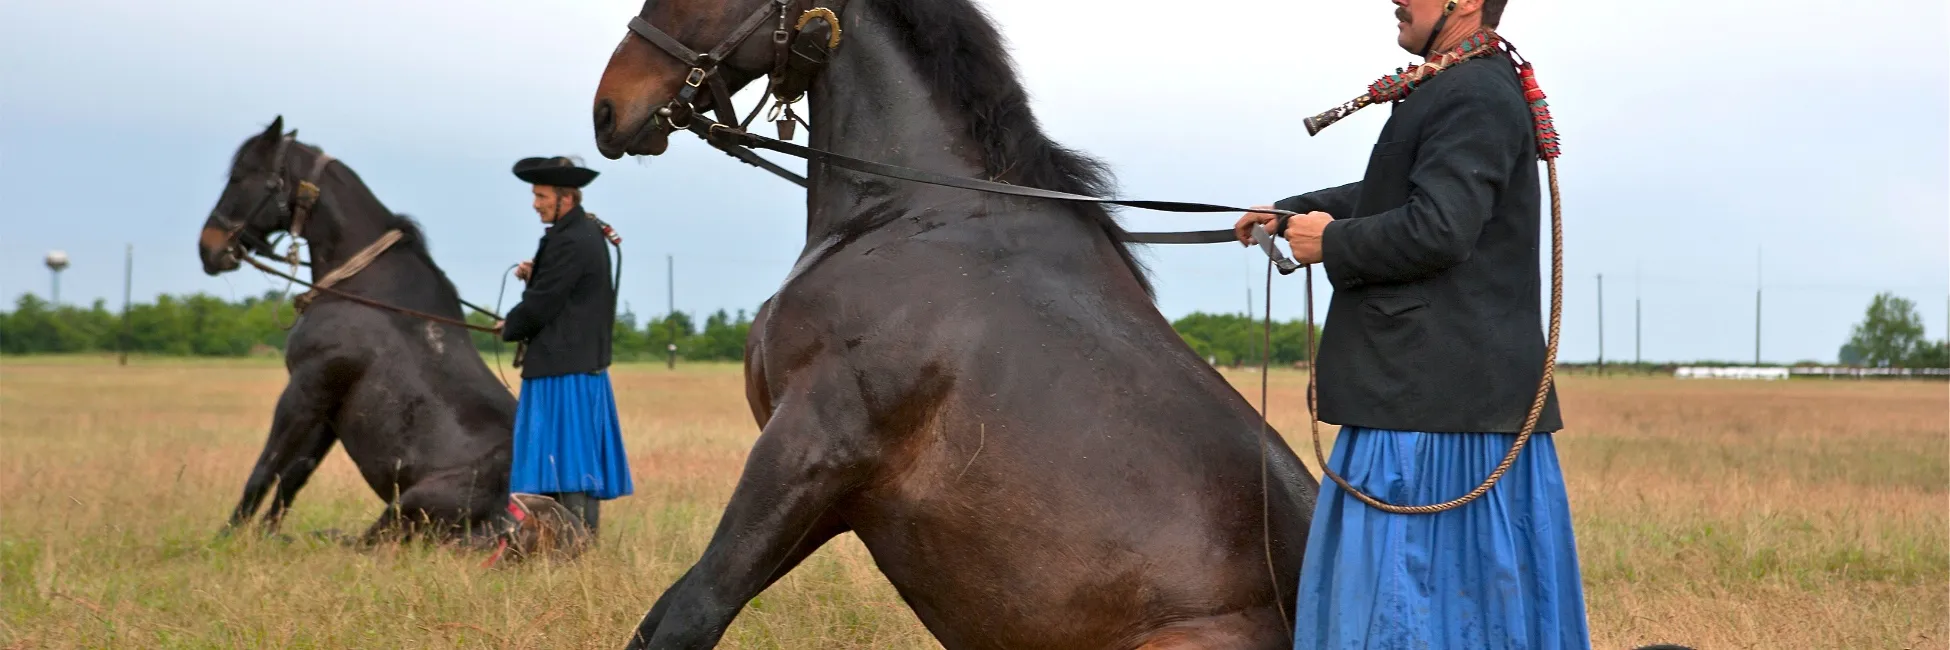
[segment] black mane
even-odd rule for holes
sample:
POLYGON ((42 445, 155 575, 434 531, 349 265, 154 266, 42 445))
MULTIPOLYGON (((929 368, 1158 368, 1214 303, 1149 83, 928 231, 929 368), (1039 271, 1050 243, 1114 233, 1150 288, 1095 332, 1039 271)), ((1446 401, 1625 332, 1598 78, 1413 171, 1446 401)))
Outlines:
MULTIPOLYGON (((341 201, 339 219, 369 219, 375 216, 365 213, 377 211, 383 229, 399 230, 403 236, 394 249, 404 248, 430 269, 436 281, 436 292, 442 303, 459 303, 459 294, 457 288, 433 259, 423 229, 412 217, 386 210, 354 170, 342 161, 336 161, 325 168, 320 181, 322 185, 325 178, 333 178, 346 188, 354 188, 370 201, 341 201)), ((263 133, 246 140, 234 155, 230 173, 233 178, 245 173, 272 171, 278 162, 267 158, 275 149, 276 139, 288 136, 263 133)), ((315 220, 306 227, 321 239, 337 239, 339 224, 329 219, 315 220)), ((286 152, 302 150, 315 155, 323 151, 319 147, 294 139, 292 148, 286 152)))
POLYGON ((398 213, 390 213, 387 223, 387 228, 398 230, 404 235, 395 247, 404 246, 431 270, 437 282, 438 292, 443 302, 451 301, 457 303, 460 298, 456 287, 432 258, 426 237, 417 221, 407 215, 398 213))
MULTIPOLYGON (((962 109, 968 136, 982 147, 983 172, 990 180, 1078 194, 1104 196, 1114 188, 1109 169, 1099 161, 1049 140, 1036 120, 999 32, 983 11, 968 0, 890 0, 876 3, 876 8, 900 28, 917 69, 943 104, 962 109)), ((1142 266, 1124 243, 1125 231, 1102 205, 1070 204, 1071 213, 1093 222, 1110 237, 1112 245, 1149 295, 1153 290, 1142 266)))

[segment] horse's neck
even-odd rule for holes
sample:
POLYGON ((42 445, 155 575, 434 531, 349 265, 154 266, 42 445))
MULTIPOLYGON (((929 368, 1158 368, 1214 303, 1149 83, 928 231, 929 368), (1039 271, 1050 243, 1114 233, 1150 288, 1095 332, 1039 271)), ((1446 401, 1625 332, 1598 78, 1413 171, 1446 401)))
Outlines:
POLYGON ((366 187, 360 184, 346 182, 341 178, 330 178, 320 182, 321 195, 308 218, 303 235, 307 242, 314 282, 318 280, 376 241, 386 232, 391 214, 366 187))
MULTIPOLYGON (((844 20, 845 41, 829 65, 814 82, 809 93, 812 146, 852 157, 958 176, 981 176, 980 149, 968 138, 958 118, 938 103, 895 32, 875 12, 874 2, 855 2, 844 20)), ((810 246, 850 227, 855 220, 886 216, 885 206, 913 204, 950 190, 847 172, 825 173, 813 164, 809 180, 807 238, 810 246)))

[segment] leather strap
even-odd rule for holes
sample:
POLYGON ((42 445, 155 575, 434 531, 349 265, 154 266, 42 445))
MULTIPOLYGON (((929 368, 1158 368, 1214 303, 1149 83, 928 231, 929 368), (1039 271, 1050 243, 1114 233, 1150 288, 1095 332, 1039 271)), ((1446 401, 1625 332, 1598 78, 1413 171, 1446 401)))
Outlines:
POLYGON ((1096 197, 948 175, 911 168, 868 161, 754 134, 720 124, 703 127, 709 132, 737 140, 734 144, 775 151, 814 162, 877 176, 940 186, 1004 195, 1082 203, 1104 204, 1167 212, 1186 213, 1252 212, 1290 216, 1297 213, 1276 209, 1251 209, 1195 202, 1163 201, 1096 197))
POLYGON ((247 255, 241 259, 263 272, 321 292, 367 306, 397 313, 411 317, 443 324, 452 325, 486 333, 499 334, 491 327, 477 325, 460 320, 387 304, 335 288, 319 286, 268 266, 247 255))
MULTIPOLYGON (((1045 199, 1118 205, 1159 211, 1185 213, 1250 212, 1254 210, 1200 203, 1107 199, 944 175, 922 170, 871 162, 740 131, 732 131, 720 125, 717 130, 722 135, 728 132, 741 134, 737 139, 750 141, 737 143, 709 136, 712 126, 694 122, 690 129, 712 146, 741 161, 768 171, 803 188, 810 186, 806 178, 763 158, 741 144, 773 150, 800 158, 873 175, 983 192, 1045 199)), ((1206 230, 1199 231, 1127 233, 1122 241, 1145 244, 1207 244, 1236 242, 1237 238, 1233 230, 1206 230)), ((1275 234, 1282 232, 1286 219, 1295 213, 1282 210, 1258 210, 1280 216, 1275 234)))
POLYGON ((645 20, 640 16, 631 18, 627 27, 634 33, 666 51, 670 55, 688 65, 696 65, 698 58, 698 53, 692 50, 645 20))

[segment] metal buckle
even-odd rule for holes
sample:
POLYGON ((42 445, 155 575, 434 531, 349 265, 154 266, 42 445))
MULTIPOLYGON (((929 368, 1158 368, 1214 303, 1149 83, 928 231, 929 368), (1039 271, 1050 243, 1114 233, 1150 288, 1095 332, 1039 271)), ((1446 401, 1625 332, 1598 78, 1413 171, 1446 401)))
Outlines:
POLYGON ((1263 224, 1255 224, 1252 229, 1252 237, 1278 270, 1281 275, 1288 275, 1299 269, 1300 265, 1282 253, 1275 244, 1275 240, 1263 224))
POLYGON ((695 88, 700 87, 707 73, 703 68, 693 67, 686 79, 684 83, 689 86, 695 88))

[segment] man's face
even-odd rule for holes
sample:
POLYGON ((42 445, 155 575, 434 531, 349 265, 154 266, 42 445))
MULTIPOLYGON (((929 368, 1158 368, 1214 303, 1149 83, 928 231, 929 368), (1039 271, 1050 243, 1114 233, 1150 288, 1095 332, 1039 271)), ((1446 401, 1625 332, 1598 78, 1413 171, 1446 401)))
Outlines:
POLYGON ((1428 42, 1430 33, 1442 15, 1443 10, 1448 0, 1392 0, 1396 8, 1395 15, 1398 21, 1397 45, 1411 53, 1419 55, 1424 43, 1428 42))
POLYGON ((561 197, 552 186, 533 185, 533 207, 543 223, 553 223, 560 215, 561 197))

